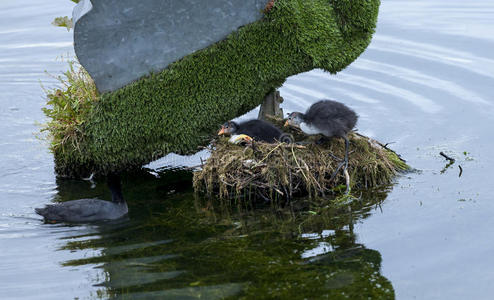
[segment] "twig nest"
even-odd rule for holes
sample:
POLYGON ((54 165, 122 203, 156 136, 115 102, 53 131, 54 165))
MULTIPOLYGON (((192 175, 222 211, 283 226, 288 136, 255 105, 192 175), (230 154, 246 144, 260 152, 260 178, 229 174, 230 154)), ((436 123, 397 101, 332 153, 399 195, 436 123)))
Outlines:
MULTIPOLYGON (((271 200, 288 199, 307 196, 313 198, 339 193, 340 187, 346 183, 344 173, 335 171, 344 157, 344 140, 334 138, 329 142, 320 145, 309 143, 304 145, 280 143, 271 144, 256 142, 245 147, 232 144, 226 138, 218 141, 213 147, 211 156, 199 171, 194 172, 194 188, 196 192, 225 199, 238 199, 242 198, 271 200)), ((352 187, 363 188, 371 188, 390 184, 397 173, 409 168, 403 160, 394 152, 388 149, 380 143, 374 140, 356 133, 349 133, 350 150, 348 171, 350 175, 352 187)))

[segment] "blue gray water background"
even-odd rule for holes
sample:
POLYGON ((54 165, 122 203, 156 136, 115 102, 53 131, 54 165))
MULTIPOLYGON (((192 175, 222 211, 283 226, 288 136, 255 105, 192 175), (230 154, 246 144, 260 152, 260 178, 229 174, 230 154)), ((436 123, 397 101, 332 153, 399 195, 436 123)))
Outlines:
MULTIPOLYGON (((494 2, 486 0, 470 1, 431 0, 427 1, 383 0, 377 31, 369 48, 354 64, 335 76, 316 70, 289 78, 281 89, 285 111, 302 110, 320 98, 333 98, 345 103, 360 114, 358 130, 385 143, 402 155, 418 172, 401 177, 383 204, 372 211, 372 215, 355 225, 358 242, 382 255, 382 275, 392 282, 397 299, 490 299, 494 293, 494 239, 493 154, 494 100, 492 90, 494 84, 494 2), (441 173, 446 164, 439 151, 452 155, 464 169, 460 178, 457 164, 441 173)), ((72 55, 72 33, 49 25, 56 16, 70 15, 73 5, 69 0, 43 1, 21 0, 0 2, 0 299, 83 299, 101 296, 101 284, 109 274, 94 265, 62 266, 66 261, 102 255, 104 249, 94 248, 64 250, 68 241, 84 240, 86 235, 98 239, 98 228, 89 225, 69 226, 43 224, 32 209, 50 202, 57 196, 60 187, 53 171, 53 159, 46 144, 36 139, 37 124, 45 121, 41 108, 45 102, 39 80, 48 87, 56 82, 44 73, 58 74, 68 67, 56 57, 72 55)), ((155 168, 165 165, 195 165, 208 154, 204 153, 185 158, 172 155, 150 165, 155 168)), ((316 255, 329 250, 323 245, 304 255, 316 255)), ((257 112, 251 112, 246 118, 255 116, 257 112)), ((225 290, 237 288, 228 285, 225 290)))

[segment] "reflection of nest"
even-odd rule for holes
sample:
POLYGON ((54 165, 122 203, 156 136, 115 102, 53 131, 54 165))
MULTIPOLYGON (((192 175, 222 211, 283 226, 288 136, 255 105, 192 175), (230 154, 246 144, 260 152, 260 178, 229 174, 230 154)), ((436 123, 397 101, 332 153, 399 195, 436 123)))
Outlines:
MULTIPOLYGON (((341 171, 334 173, 344 155, 344 140, 334 138, 329 142, 320 145, 312 144, 300 145, 280 143, 274 144, 255 142, 252 147, 243 147, 227 143, 225 138, 216 143, 211 156, 198 172, 194 173, 194 187, 196 191, 205 193, 211 196, 216 195, 222 198, 258 197, 266 200, 282 198, 286 199, 295 196, 323 196, 333 192, 346 183, 345 178, 341 171)), ((389 184, 398 171, 409 168, 397 155, 374 140, 355 133, 349 133, 350 149, 348 172, 349 170, 352 186, 368 188, 389 184)))

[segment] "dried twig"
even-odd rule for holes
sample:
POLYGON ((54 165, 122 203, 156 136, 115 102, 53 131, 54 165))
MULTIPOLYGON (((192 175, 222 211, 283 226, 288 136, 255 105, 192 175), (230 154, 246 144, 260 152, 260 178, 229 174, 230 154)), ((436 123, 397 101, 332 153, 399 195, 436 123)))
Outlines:
POLYGON ((447 155, 443 152, 440 152, 439 154, 448 160, 452 163, 456 162, 454 161, 456 160, 452 158, 447 155))
POLYGON ((266 154, 264 158, 255 165, 254 166, 253 168, 257 167, 260 164, 266 160, 272 152, 273 152, 277 149, 283 144, 281 143, 278 144, 278 145, 266 154))
POLYGON ((293 148, 291 148, 291 149, 293 156, 294 159, 299 169, 307 182, 309 182, 308 178, 307 177, 303 171, 300 165, 294 152, 293 148))

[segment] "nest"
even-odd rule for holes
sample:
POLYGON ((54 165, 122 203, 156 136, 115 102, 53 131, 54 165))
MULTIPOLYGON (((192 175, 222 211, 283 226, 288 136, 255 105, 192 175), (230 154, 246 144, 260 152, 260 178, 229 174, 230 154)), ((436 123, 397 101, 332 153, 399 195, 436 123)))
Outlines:
MULTIPOLYGON (((290 199, 294 197, 325 197, 331 194, 337 194, 344 190, 348 180, 342 171, 337 169, 343 160, 345 145, 342 139, 334 138, 330 141, 322 144, 308 143, 304 145, 280 143, 272 144, 257 142, 250 146, 244 147, 228 143, 226 139, 222 139, 213 144, 211 157, 202 165, 202 169, 195 172, 193 182, 195 191, 210 196, 216 196, 222 199, 237 199, 242 198, 271 200, 282 199, 290 199)), ((390 184, 397 173, 408 169, 406 163, 395 153, 376 141, 356 133, 349 133, 348 137, 350 141, 348 172, 350 176, 349 186, 359 188, 372 188, 390 184)))

